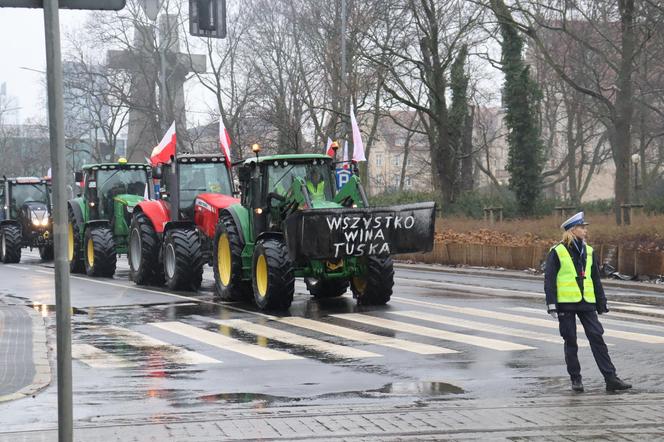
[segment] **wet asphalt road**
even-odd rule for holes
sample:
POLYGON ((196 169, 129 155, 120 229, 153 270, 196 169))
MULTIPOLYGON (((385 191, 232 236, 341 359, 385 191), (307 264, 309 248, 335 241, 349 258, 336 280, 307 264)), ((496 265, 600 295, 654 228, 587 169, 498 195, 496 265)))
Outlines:
MULTIPOLYGON (((540 281, 397 269, 393 300, 385 307, 358 307, 350 296, 322 301, 312 300, 301 281, 297 281, 295 300, 289 312, 259 313, 251 304, 215 302, 211 270, 207 268, 200 293, 170 293, 160 288, 140 288, 127 280, 127 261, 121 258, 115 279, 93 279, 78 275, 71 277, 75 420, 80 422, 135 421, 167 419, 174 414, 209 414, 221 408, 249 408, 357 404, 372 402, 410 404, 479 399, 571 397, 556 323, 543 310, 540 281)), ((611 354, 620 375, 636 385, 630 394, 663 393, 664 298, 636 290, 608 290, 612 313, 603 318, 611 354)), ((45 317, 52 349, 55 335, 52 264, 42 264, 36 254, 26 253, 20 265, 0 265, 0 296, 28 302, 45 317)), ((5 431, 48 428, 57 423, 57 390, 53 384, 34 398, 0 404, 0 415, 5 431)), ((587 394, 605 395, 603 382, 587 346, 579 348, 587 394)))

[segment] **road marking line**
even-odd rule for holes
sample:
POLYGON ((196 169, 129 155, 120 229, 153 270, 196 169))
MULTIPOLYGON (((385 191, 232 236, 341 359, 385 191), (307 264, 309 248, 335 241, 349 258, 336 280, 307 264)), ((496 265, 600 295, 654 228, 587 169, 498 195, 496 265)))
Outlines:
POLYGON ((137 364, 88 344, 73 344, 71 350, 72 358, 76 359, 92 368, 100 368, 104 369, 111 368, 127 368, 136 367, 137 364))
POLYGON ((393 348, 405 351, 424 355, 457 353, 457 351, 443 347, 413 342, 407 340, 383 336, 323 322, 300 317, 274 317, 273 320, 286 324, 350 340, 376 345, 393 348))
POLYGON ((221 320, 206 318, 201 318, 214 323, 227 326, 270 339, 290 344, 306 347, 320 352, 329 354, 343 358, 356 358, 381 357, 382 355, 375 353, 350 347, 335 344, 307 337, 270 327, 239 319, 221 320))
POLYGON ((635 306, 621 305, 617 305, 616 308, 627 311, 631 311, 639 313, 643 313, 660 315, 664 315, 664 310, 656 308, 649 307, 635 306))
MULTIPOLYGON (((448 325, 486 332, 511 336, 542 341, 557 344, 562 344, 564 340, 559 336, 546 334, 520 329, 516 329, 485 323, 456 318, 442 315, 433 314, 417 311, 391 311, 387 313, 441 324, 448 325)), ((578 346, 588 346, 588 342, 580 342, 578 346)))
POLYGON ((483 286, 461 284, 437 281, 433 281, 420 279, 410 278, 396 277, 393 279, 407 282, 411 285, 416 285, 420 287, 428 285, 434 285, 453 290, 460 290, 468 293, 484 295, 491 295, 513 297, 540 298, 543 296, 541 293, 510 289, 490 288, 483 286))
POLYGON ((370 325, 399 331, 407 333, 415 334, 467 344, 499 351, 507 351, 528 350, 535 349, 535 347, 528 346, 500 340, 451 332, 443 330, 420 326, 413 324, 390 320, 362 314, 352 313, 346 314, 335 314, 330 316, 370 325))
POLYGON ((236 339, 228 337, 218 333, 213 332, 179 322, 162 322, 160 323, 151 323, 150 325, 191 339, 196 340, 221 349, 238 353, 257 359, 267 361, 288 360, 303 359, 302 357, 285 352, 275 350, 257 345, 245 343, 236 339))
POLYGON ((99 327, 101 331, 122 339, 126 343, 131 346, 139 348, 149 348, 162 347, 168 350, 163 356, 174 362, 190 365, 202 364, 221 363, 221 361, 204 355, 197 352, 188 350, 132 330, 115 326, 99 327))
MULTIPOLYGON (((509 314, 496 311, 490 311, 467 307, 461 307, 442 304, 436 304, 423 301, 419 301, 393 296, 392 299, 398 302, 414 305, 424 305, 432 308, 493 319, 555 329, 559 328, 558 322, 548 319, 531 318, 526 316, 509 314)), ((664 337, 659 336, 605 329, 605 336, 645 343, 659 344, 664 343, 664 337)))

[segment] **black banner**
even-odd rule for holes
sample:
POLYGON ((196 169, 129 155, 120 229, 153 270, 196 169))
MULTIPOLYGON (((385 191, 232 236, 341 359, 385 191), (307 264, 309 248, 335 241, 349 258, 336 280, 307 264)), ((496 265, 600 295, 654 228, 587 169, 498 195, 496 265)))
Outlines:
POLYGON ((413 204, 387 207, 318 209, 299 211, 290 215, 286 220, 285 233, 291 259, 305 258, 312 259, 334 259, 349 256, 389 255, 403 253, 425 252, 432 250, 435 224, 435 202, 413 204))

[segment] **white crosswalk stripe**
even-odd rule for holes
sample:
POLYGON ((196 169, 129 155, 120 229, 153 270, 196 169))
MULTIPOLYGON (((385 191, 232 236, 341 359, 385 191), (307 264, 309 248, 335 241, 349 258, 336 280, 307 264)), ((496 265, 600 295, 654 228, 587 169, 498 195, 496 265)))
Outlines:
MULTIPOLYGON (((447 316, 416 311, 392 311, 388 313, 411 318, 423 320, 430 322, 475 330, 485 332, 530 339, 557 344, 563 344, 562 338, 556 335, 540 333, 528 330, 511 328, 480 322, 451 317, 447 316)), ((579 342, 579 346, 584 347, 590 345, 586 342, 579 342)))
POLYGON ((114 326, 100 327, 100 331, 116 337, 123 342, 131 346, 138 348, 153 348, 160 347, 164 349, 164 357, 174 362, 190 365, 220 363, 221 361, 196 352, 184 349, 135 331, 128 329, 114 326))
POLYGON ((282 317, 273 319, 282 323, 346 339, 365 343, 369 344, 382 346, 424 355, 457 353, 457 351, 452 349, 395 338, 382 336, 332 324, 300 317, 282 317))
POLYGON ((71 353, 72 357, 93 368, 111 369, 136 367, 137 364, 88 344, 73 344, 71 348, 71 353))
MULTIPOLYGON (((640 320, 649 321, 656 320, 656 318, 644 317, 643 315, 631 314, 621 314, 612 310, 608 315, 602 316, 601 320, 602 324, 608 324, 623 327, 635 328, 651 330, 660 333, 664 333, 664 326, 644 323, 619 320, 612 318, 624 318, 631 319, 636 321, 640 320)), ((533 308, 521 307, 515 307, 508 310, 517 311, 542 315, 542 310, 533 308)))
POLYGON ((330 343, 266 326, 239 319, 223 320, 209 319, 207 321, 226 326, 270 339, 290 344, 309 348, 318 352, 325 353, 342 358, 357 358, 378 357, 382 356, 379 354, 354 348, 330 343))
POLYGON ((415 334, 442 339, 490 349, 500 351, 532 350, 536 348, 529 346, 505 341, 458 333, 443 330, 420 326, 413 324, 390 320, 362 314, 351 313, 347 314, 336 314, 332 316, 369 325, 415 334))
POLYGON ((288 353, 283 351, 279 351, 257 345, 245 343, 236 339, 217 333, 179 322, 162 322, 160 323, 150 323, 151 326, 201 342, 205 344, 225 350, 242 354, 260 360, 269 361, 304 359, 299 356, 288 353))

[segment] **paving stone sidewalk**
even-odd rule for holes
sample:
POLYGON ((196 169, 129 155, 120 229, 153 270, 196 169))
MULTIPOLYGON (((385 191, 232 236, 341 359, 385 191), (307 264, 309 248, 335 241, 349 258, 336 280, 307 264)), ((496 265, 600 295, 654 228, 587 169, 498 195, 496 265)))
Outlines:
POLYGON ((34 310, 24 305, 6 305, 0 299, 0 402, 18 399, 31 395, 48 385, 51 380, 51 375, 47 352, 47 342, 44 322, 40 314, 34 310))
MULTIPOLYGON (((295 407, 231 410, 203 414, 185 413, 176 415, 142 416, 125 416, 78 423, 75 430, 75 440, 89 442, 100 441, 209 441, 232 440, 347 440, 351 441, 438 440, 658 440, 664 439, 664 410, 661 406, 664 395, 642 394, 617 395, 585 395, 515 401, 510 403, 491 401, 471 400, 413 405, 389 406, 384 405, 295 407)), ((57 439, 56 429, 47 430, 0 433, 0 441, 48 441, 57 439)))

